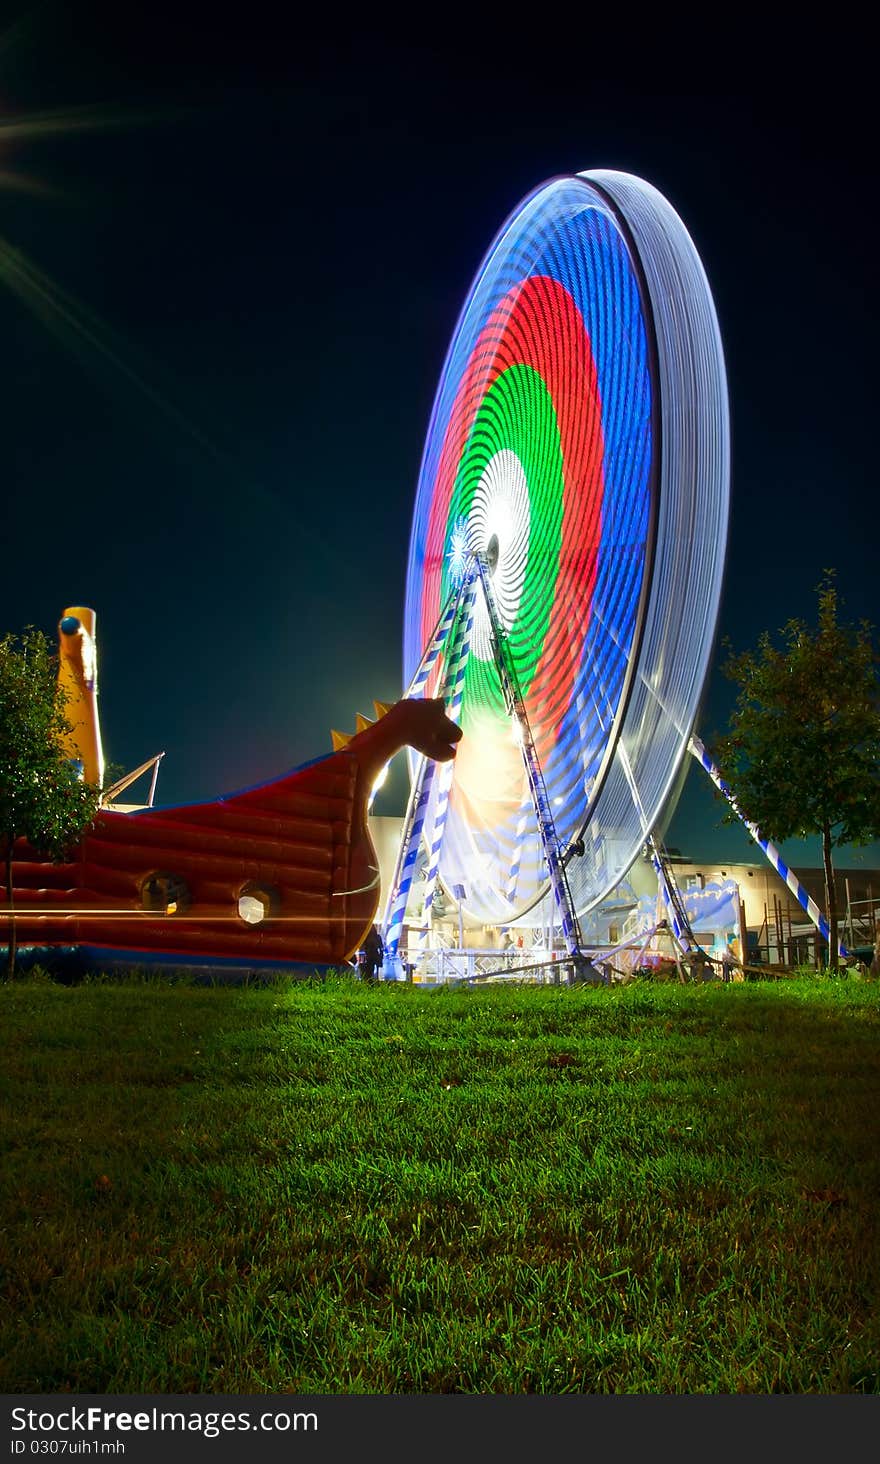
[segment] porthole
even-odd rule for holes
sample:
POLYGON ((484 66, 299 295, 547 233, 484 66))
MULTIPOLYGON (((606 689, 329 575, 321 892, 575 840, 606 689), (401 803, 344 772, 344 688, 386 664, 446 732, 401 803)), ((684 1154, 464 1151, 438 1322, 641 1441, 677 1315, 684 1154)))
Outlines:
POLYGON ((146 911, 170 916, 181 914, 190 906, 190 894, 187 884, 181 877, 171 873, 158 871, 150 874, 143 881, 141 887, 141 898, 142 908, 146 911))
POLYGON ((281 901, 278 891, 271 887, 254 884, 248 884, 240 891, 238 899, 238 915, 248 925, 257 925, 268 919, 277 912, 281 901))

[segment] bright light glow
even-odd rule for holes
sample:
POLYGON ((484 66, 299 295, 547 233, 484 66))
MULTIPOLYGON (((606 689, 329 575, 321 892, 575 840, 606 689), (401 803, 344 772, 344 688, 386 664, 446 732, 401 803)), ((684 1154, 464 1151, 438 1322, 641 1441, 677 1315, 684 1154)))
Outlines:
POLYGON ((265 919, 266 911, 262 900, 252 895, 241 895, 238 904, 239 915, 247 924, 259 924, 265 919))
POLYGON ((448 571, 451 582, 455 585, 460 584, 463 579, 471 552, 467 519, 462 517, 457 520, 452 531, 448 556, 448 571))
MULTIPOLYGON (((528 484, 522 461, 514 451, 502 448, 490 458, 483 471, 474 494, 470 514, 471 537, 476 549, 485 554, 493 540, 497 550, 497 561, 491 571, 492 587, 500 621, 505 631, 510 631, 517 619, 524 585, 529 546, 530 517, 528 484)), ((494 662, 489 618, 484 596, 479 593, 476 598, 471 654, 486 662, 494 662)))
POLYGON ((385 764, 377 775, 372 785, 371 791, 368 802, 368 812, 371 808, 377 793, 380 790, 387 780, 390 764, 385 764))

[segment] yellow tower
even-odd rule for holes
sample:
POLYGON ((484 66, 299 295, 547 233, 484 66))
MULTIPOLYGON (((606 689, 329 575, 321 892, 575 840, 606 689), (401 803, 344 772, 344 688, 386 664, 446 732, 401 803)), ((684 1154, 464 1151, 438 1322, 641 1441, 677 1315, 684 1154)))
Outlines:
POLYGON ((67 694, 66 715, 72 730, 64 742, 65 751, 82 764, 84 781, 103 787, 104 763, 97 699, 97 658, 95 636, 96 613, 88 607, 74 606, 64 610, 59 626, 59 684, 67 694))

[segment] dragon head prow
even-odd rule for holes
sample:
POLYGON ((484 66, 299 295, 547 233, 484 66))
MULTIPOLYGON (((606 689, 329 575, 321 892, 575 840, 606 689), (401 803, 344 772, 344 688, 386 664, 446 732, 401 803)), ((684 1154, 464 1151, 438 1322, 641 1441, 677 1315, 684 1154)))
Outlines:
POLYGON ((367 725, 346 743, 345 752, 356 755, 367 774, 377 771, 405 746, 410 746, 432 760, 447 762, 454 759, 463 730, 449 718, 442 698, 422 699, 402 699, 391 706, 374 722, 367 725))

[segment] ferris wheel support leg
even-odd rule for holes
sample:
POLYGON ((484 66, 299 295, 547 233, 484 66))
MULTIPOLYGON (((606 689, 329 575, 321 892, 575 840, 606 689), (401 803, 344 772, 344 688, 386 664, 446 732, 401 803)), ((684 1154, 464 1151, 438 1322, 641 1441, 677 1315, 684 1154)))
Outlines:
MULTIPOLYGON (((780 876, 826 942, 830 941, 830 932, 826 917, 787 864, 774 844, 764 837, 756 825, 747 819, 739 807, 733 794, 699 738, 693 735, 689 743, 689 751, 702 766, 762 850, 772 866, 780 876)), ((839 948, 841 956, 846 957, 849 953, 841 941, 839 948)), ((746 951, 740 954, 745 959, 746 951)))
POLYGON ((447 639, 468 582, 464 580, 452 590, 440 615, 417 668, 404 695, 404 700, 423 696, 432 670, 447 639))
MULTIPOLYGON (((442 695, 447 707, 447 715, 456 724, 460 718, 465 676, 470 650, 474 619, 475 585, 474 571, 463 588, 459 620, 450 632, 450 643, 447 652, 447 666, 442 695)), ((448 812, 454 763, 450 761, 441 765, 436 775, 438 782, 438 793, 432 828, 428 839, 429 861, 425 884, 424 907, 426 918, 432 908, 439 875, 439 865, 448 812)))
POLYGON ((667 915, 667 928, 670 934, 676 954, 675 959, 680 979, 685 980, 678 952, 683 952, 688 959, 693 949, 699 949, 699 943, 694 934, 667 856, 660 840, 650 827, 630 761, 624 745, 620 741, 617 748, 617 755, 628 783, 634 806, 638 814, 657 879, 659 892, 667 915))
POLYGON ((583 948, 583 938, 565 870, 565 860, 556 829, 542 771, 532 735, 524 702, 509 652, 491 586, 488 566, 484 556, 477 554, 474 558, 489 617, 493 653, 507 710, 518 726, 521 751, 547 863, 551 886, 560 917, 574 981, 604 982, 605 978, 593 965, 583 948))
POLYGON ((393 879, 387 904, 383 932, 385 979, 398 979, 399 947, 429 801, 435 764, 427 758, 421 757, 411 790, 393 879))
POLYGON ((652 832, 647 840, 660 892, 667 915, 668 928, 678 949, 689 955, 693 947, 698 944, 695 938, 672 873, 656 836, 652 832))
MULTIPOLYGON (((422 757, 419 762, 412 785, 383 923, 384 971, 387 979, 398 979, 399 946, 432 787, 435 764, 422 757)), ((463 581, 450 594, 436 624, 416 670, 406 690, 404 699, 424 697, 430 675, 446 643, 465 589, 463 581)))

